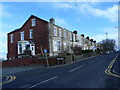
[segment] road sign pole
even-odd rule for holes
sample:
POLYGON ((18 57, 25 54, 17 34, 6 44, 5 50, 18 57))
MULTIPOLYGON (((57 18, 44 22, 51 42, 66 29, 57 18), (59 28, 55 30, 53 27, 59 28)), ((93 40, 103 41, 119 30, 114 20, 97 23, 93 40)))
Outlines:
POLYGON ((48 67, 49 66, 48 57, 47 59, 47 54, 45 52, 46 58, 46 62, 48 67))
POLYGON ((44 49, 44 52, 46 56, 46 63, 48 67, 49 65, 49 64, 47 56, 47 51, 48 50, 44 49))

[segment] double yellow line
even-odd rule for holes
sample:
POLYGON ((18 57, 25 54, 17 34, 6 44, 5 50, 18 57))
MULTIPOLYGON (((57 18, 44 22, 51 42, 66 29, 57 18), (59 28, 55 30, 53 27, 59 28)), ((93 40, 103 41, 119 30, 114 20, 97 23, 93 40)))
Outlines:
POLYGON ((1 85, 11 82, 17 78, 14 76, 4 76, 11 79, 8 80, 0 83, 0 85, 1 85))
POLYGON ((111 62, 105 71, 105 73, 111 76, 112 76, 120 78, 120 75, 114 74, 116 73, 111 72, 113 66, 115 62, 118 57, 118 54, 111 62))

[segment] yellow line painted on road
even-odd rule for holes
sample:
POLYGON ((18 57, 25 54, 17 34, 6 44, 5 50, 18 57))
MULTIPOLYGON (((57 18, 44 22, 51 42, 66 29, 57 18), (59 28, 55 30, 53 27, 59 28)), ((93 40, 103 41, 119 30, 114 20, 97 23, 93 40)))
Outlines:
POLYGON ((4 76, 6 77, 10 77, 10 79, 1 83, 0 84, 1 85, 12 82, 12 81, 16 79, 16 77, 14 76, 4 76))
POLYGON ((112 68, 118 56, 118 54, 111 62, 105 71, 105 73, 111 76, 117 77, 120 78, 120 75, 118 75, 114 73, 111 72, 111 68, 112 68))

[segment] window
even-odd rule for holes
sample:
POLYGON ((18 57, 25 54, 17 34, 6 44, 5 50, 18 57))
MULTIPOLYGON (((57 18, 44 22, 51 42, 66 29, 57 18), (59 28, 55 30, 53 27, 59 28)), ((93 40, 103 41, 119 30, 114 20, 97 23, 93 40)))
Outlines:
POLYGON ((59 37, 61 37, 61 29, 59 29, 59 37))
POLYGON ((64 30, 64 38, 68 37, 67 36, 67 32, 68 31, 64 30))
POLYGON ((23 44, 19 43, 19 54, 23 53, 22 52, 22 45, 23 44))
POLYGON ((63 44, 64 46, 64 51, 68 50, 67 49, 67 43, 64 42, 63 44))
POLYGON ((60 52, 61 48, 61 41, 58 41, 58 49, 60 52))
POLYGON ((69 33, 69 37, 71 41, 72 39, 72 33, 69 33))
POLYGON ((57 36, 57 29, 58 28, 54 27, 54 36, 57 36))
POLYGON ((36 26, 36 19, 34 19, 36 18, 32 19, 32 26, 36 26))
POLYGON ((33 38, 33 30, 31 28, 29 32, 30 39, 33 38))
POLYGON ((73 41, 77 40, 75 38, 75 34, 73 34, 73 41))
POLYGON ((55 40, 53 40, 53 51, 58 51, 57 46, 57 41, 55 40))
POLYGON ((15 42, 14 41, 14 35, 12 34, 11 33, 10 38, 11 43, 15 42))
POLYGON ((20 32, 21 36, 21 40, 24 40, 24 31, 20 32))

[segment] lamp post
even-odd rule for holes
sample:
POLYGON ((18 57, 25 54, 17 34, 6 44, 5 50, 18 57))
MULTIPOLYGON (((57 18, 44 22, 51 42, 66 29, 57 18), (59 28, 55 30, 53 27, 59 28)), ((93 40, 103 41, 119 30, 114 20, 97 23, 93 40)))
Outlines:
POLYGON ((120 52, 120 31, 119 26, 114 28, 118 28, 118 49, 120 52))

